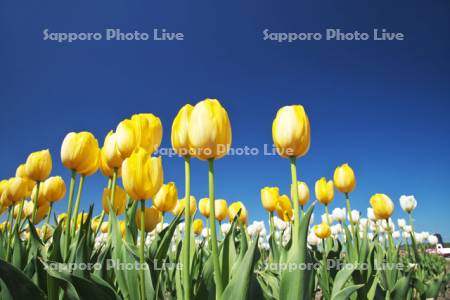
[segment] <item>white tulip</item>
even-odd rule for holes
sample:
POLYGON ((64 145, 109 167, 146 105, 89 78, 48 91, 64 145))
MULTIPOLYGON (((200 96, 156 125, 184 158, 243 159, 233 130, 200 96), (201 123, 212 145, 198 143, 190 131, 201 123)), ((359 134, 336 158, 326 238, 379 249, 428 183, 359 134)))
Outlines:
POLYGON ((392 235, 394 239, 399 239, 400 237, 400 232, 398 231, 394 231, 392 235))
POLYGON ((401 208, 405 211, 405 212, 410 213, 416 208, 417 204, 417 202, 414 196, 412 195, 408 196, 406 195, 402 195, 399 200, 401 208))
POLYGON ((403 228, 403 230, 407 233, 411 233, 412 231, 412 227, 409 225, 405 225, 403 228))
POLYGON ((221 228, 220 228, 223 234, 226 235, 229 231, 231 227, 231 224, 229 223, 223 223, 222 225, 221 223, 221 228))
POLYGON ((340 222, 344 222, 346 218, 346 208, 334 208, 332 212, 332 218, 337 221, 340 222))
POLYGON ((322 214, 321 218, 322 222, 323 223, 332 224, 333 222, 333 216, 329 214, 328 216, 328 220, 327 221, 327 216, 326 214, 322 214))
POLYGON ((368 223, 369 220, 366 218, 361 218, 359 222, 362 227, 366 227, 368 223))
POLYGON ((374 214, 373 209, 369 207, 368 209, 367 207, 367 218, 372 221, 376 221, 377 220, 374 214))
POLYGON ((349 221, 352 220, 354 224, 357 224, 359 221, 360 215, 359 211, 355 210, 352 210, 351 213, 351 217, 350 219, 350 214, 348 217, 349 221))
POLYGON ((310 232, 308 235, 307 240, 308 244, 312 246, 316 246, 320 244, 321 240, 313 233, 315 232, 310 232))
POLYGON ((399 228, 403 229, 406 224, 406 220, 402 218, 401 218, 397 220, 397 225, 398 223, 399 228))

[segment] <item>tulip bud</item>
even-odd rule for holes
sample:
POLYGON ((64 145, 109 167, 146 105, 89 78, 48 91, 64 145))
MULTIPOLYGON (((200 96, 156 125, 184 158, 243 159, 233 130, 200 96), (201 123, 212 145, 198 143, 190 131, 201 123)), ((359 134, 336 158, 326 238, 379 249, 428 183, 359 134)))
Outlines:
POLYGON ((194 107, 190 103, 181 108, 174 120, 172 126, 172 132, 171 136, 172 146, 175 151, 180 155, 184 156, 192 154, 191 151, 191 146, 189 141, 189 137, 188 133, 190 116, 194 107))
POLYGON ((7 187, 6 195, 11 202, 16 203, 30 196, 31 192, 29 182, 28 180, 18 177, 13 177, 8 180, 7 187))
POLYGON ((62 225, 62 228, 65 228, 64 223, 65 225, 65 221, 67 218, 67 213, 62 213, 58 215, 57 220, 58 223, 62 223, 63 227, 62 225))
MULTIPOLYGON (((47 201, 41 205, 38 205, 36 213, 36 217, 34 223, 34 224, 38 224, 39 223, 46 217, 50 210, 50 206, 47 201)), ((34 205, 35 204, 31 203, 30 208, 31 209, 30 214, 32 213, 34 205)))
POLYGON ((16 168, 16 172, 15 177, 28 178, 27 176, 26 169, 26 165, 25 163, 20 165, 19 165, 17 169, 16 168))
MULTIPOLYGON (((124 213, 125 212, 126 200, 126 193, 121 187, 117 186, 115 188, 115 193, 114 200, 112 204, 113 209, 116 215, 118 216, 124 213)), ((106 214, 109 214, 110 207, 110 203, 111 189, 109 188, 105 188, 103 192, 102 201, 103 210, 104 210, 106 214)))
POLYGON ((208 218, 210 214, 210 211, 209 198, 201 198, 198 205, 200 213, 205 217, 208 218))
POLYGON ((279 188, 277 187, 264 187, 261 191, 261 199, 262 205, 267 211, 272 212, 276 210, 278 200, 279 196, 279 188))
MULTIPOLYGON (((308 187, 306 183, 298 181, 297 184, 298 200, 300 205, 302 206, 306 205, 310 197, 310 192, 308 187)), ((294 199, 294 185, 291 184, 291 198, 294 199)))
POLYGON ((412 195, 410 196, 402 195, 399 200, 401 208, 402 208, 405 212, 410 213, 416 208, 417 204, 417 202, 414 196, 412 195))
POLYGON ((138 138, 136 133, 135 126, 133 121, 129 119, 125 119, 119 123, 116 129, 117 143, 118 150, 122 158, 125 159, 131 155, 138 145, 138 138))
MULTIPOLYGON (((39 193, 37 197, 37 200, 38 206, 44 205, 48 201, 45 196, 43 187, 41 186, 40 190, 39 188, 39 193)), ((31 199, 35 199, 37 191, 37 186, 34 186, 34 187, 31 194, 31 199)))
POLYGON ((25 172, 27 177, 32 180, 39 181, 44 181, 49 175, 52 169, 52 158, 48 149, 31 153, 28 157, 25 166, 25 172))
POLYGON ((279 218, 286 222, 290 222, 292 218, 293 214, 292 206, 290 201, 287 195, 282 195, 278 198, 276 210, 279 218))
POLYGON ((122 182, 127 193, 135 200, 140 200, 153 199, 156 194, 162 185, 163 181, 163 171, 161 157, 151 157, 151 154, 142 148, 138 148, 132 155, 123 162, 122 169, 122 182))
MULTIPOLYGON (((187 199, 182 199, 178 200, 176 205, 172 212, 175 216, 179 215, 183 210, 185 208, 186 200, 187 199)), ((191 217, 195 214, 197 209, 196 204, 196 199, 191 194, 190 201, 190 215, 191 217)))
POLYGON ((110 168, 118 168, 122 166, 122 164, 123 160, 120 152, 119 151, 117 144, 117 134, 112 131, 110 131, 105 138, 103 147, 102 147, 101 151, 102 151, 105 158, 106 162, 110 168))
POLYGON ((55 177, 50 177, 45 181, 43 186, 42 188, 45 200, 51 202, 55 202, 60 200, 65 196, 66 190, 66 186, 64 180, 59 176, 53 176, 55 177))
POLYGON ((392 201, 387 195, 383 194, 376 194, 371 197, 370 202, 371 206, 372 206, 375 217, 379 220, 388 219, 393 213, 394 209, 394 205, 392 201))
POLYGON ((77 229, 82 225, 86 223, 88 217, 88 213, 82 213, 78 215, 76 222, 76 227, 77 229))
POLYGON ((175 207, 177 203, 178 195, 176 186, 174 182, 170 182, 167 184, 163 184, 155 196, 153 203, 156 208, 162 212, 171 212, 175 207))
POLYGON ((91 171, 100 163, 98 162, 99 156, 99 146, 97 140, 92 133, 88 132, 80 132, 78 133, 72 132, 67 134, 63 141, 61 148, 61 158, 63 165, 67 168, 75 171, 79 173, 84 172, 91 171))
POLYGON ((345 193, 349 193, 353 191, 355 187, 356 183, 356 181, 354 173, 352 168, 347 164, 344 164, 338 167, 337 167, 334 173, 334 183, 336 187, 340 192, 345 193))
POLYGON ((203 227, 203 223, 201 219, 197 219, 193 221, 193 231, 195 235, 200 235, 202 233, 203 227))
POLYGON ((334 195, 334 188, 333 181, 329 180, 328 183, 324 177, 320 178, 317 182, 316 180, 315 188, 315 192, 317 200, 321 203, 325 205, 327 205, 332 202, 334 195))
POLYGON ((226 219, 228 215, 228 209, 226 200, 222 199, 218 199, 216 200, 215 201, 215 218, 220 222, 226 219))
POLYGON ((195 105, 190 116, 188 130, 189 142, 194 152, 194 156, 200 159, 205 160, 213 158, 216 159, 220 158, 227 154, 231 145, 232 135, 230 122, 227 113, 218 100, 214 99, 205 99, 195 105))
POLYGON ((323 223, 319 225, 315 225, 313 228, 314 234, 318 237, 322 239, 328 238, 331 234, 331 230, 328 224, 327 223, 323 223))
POLYGON ((246 224, 248 219, 247 218, 247 211, 243 203, 239 201, 236 201, 230 205, 228 209, 230 221, 233 221, 240 209, 240 218, 239 218, 242 223, 246 224))
MULTIPOLYGON (((145 215, 144 219, 145 225, 145 232, 152 232, 155 228, 157 224, 161 222, 162 218, 162 215, 160 211, 154 207, 149 207, 151 208, 145 208, 145 215)), ((138 228, 141 228, 141 212, 140 210, 136 212, 136 224, 138 228)))
POLYGON ((286 106, 279 109, 272 125, 272 132, 273 140, 278 152, 281 156, 286 158, 291 157, 297 157, 305 155, 308 151, 310 146, 310 126, 309 121, 303 106, 299 105, 295 105, 291 106, 286 106))

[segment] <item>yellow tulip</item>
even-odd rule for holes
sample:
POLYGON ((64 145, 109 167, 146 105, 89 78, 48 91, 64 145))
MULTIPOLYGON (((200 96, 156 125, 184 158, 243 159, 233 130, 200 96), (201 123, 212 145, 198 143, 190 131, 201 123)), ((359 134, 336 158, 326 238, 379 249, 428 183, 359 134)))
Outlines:
POLYGON ((44 183, 43 188, 42 186, 40 190, 42 189, 44 196, 45 200, 51 202, 55 202, 60 200, 65 197, 66 190, 66 186, 64 180, 59 176, 52 176, 54 177, 49 177, 44 183))
POLYGON ((156 208, 162 212, 171 212, 175 207, 177 203, 178 198, 178 194, 176 186, 174 182, 170 182, 167 184, 163 184, 155 196, 153 203, 156 208))
POLYGON ((126 233, 126 223, 123 221, 119 221, 118 223, 120 232, 123 239, 125 237, 126 233))
POLYGON ((162 125, 160 119, 152 114, 135 114, 129 119, 120 122, 116 130, 117 136, 117 145, 120 153, 124 159, 130 156, 136 149, 140 147, 151 153, 157 150, 162 140, 162 125))
POLYGON ((14 204, 14 202, 10 198, 7 191, 3 191, 5 192, 1 193, 0 200, 0 206, 7 208, 14 204))
POLYGON ((387 195, 383 194, 376 194, 371 197, 370 202, 371 205, 375 216, 378 220, 382 220, 387 219, 392 216, 394 209, 394 205, 392 201, 387 195))
POLYGON ((334 186, 333 181, 330 180, 327 182, 324 176, 322 178, 317 181, 316 180, 315 189, 315 193, 317 200, 321 203, 325 205, 327 205, 332 202, 332 201, 334 197, 334 186))
POLYGON ((107 222, 103 222, 100 228, 100 231, 105 234, 106 233, 108 232, 109 228, 109 223, 107 222))
POLYGON ((242 223, 246 224, 248 219, 247 218, 247 211, 243 203, 239 201, 235 201, 237 202, 233 202, 229 207, 228 210, 230 221, 233 221, 239 211, 240 210, 241 210, 240 217, 241 218, 239 218, 242 223))
POLYGON ((151 154, 142 148, 138 148, 132 155, 123 162, 122 169, 122 182, 127 193, 135 200, 140 200, 153 199, 163 183, 163 170, 161 157, 151 157, 151 154))
POLYGON ((61 148, 61 160, 64 166, 69 169, 73 170, 79 173, 84 172, 91 169, 93 165, 98 165, 99 153, 99 145, 97 140, 92 133, 88 132, 80 132, 78 133, 72 132, 67 134, 63 141, 61 148))
POLYGON ((272 125, 272 134, 273 140, 279 154, 283 157, 299 157, 304 155, 308 152, 310 145, 310 126, 307 114, 302 105, 294 105, 292 106, 286 106, 279 109, 272 125))
POLYGON ((316 236, 322 239, 328 238, 331 234, 331 230, 329 225, 327 223, 323 223, 319 225, 315 225, 313 228, 313 230, 316 236))
POLYGON ((29 178, 27 177, 26 168, 26 164, 24 163, 22 164, 21 164, 17 167, 15 176, 18 177, 25 178, 29 178))
MULTIPOLYGON (((62 222, 63 226, 65 223, 66 218, 67 220, 67 213, 62 213, 60 214, 59 214, 57 218, 57 222, 60 223, 62 222)), ((65 228, 65 226, 61 227, 64 228, 65 228)))
POLYGON ((44 181, 48 177, 51 172, 52 168, 52 159, 48 149, 31 153, 28 157, 25 164, 25 172, 27 177, 32 180, 37 181, 44 181))
POLYGON ((97 232, 97 229, 99 229, 100 223, 100 218, 96 218, 92 220, 91 223, 91 228, 92 232, 95 232, 93 233, 97 232))
MULTIPOLYGON (((184 210, 186 202, 186 199, 185 198, 178 200, 178 201, 173 211, 172 210, 173 215, 177 216, 178 215, 184 210)), ((195 214, 197 209, 195 197, 191 195, 190 200, 190 215, 191 217, 195 214)))
POLYGON ((123 160, 123 159, 119 151, 117 143, 117 134, 112 131, 110 131, 105 138, 103 147, 102 147, 101 151, 102 151, 105 158, 106 162, 110 168, 117 168, 121 167, 123 160))
POLYGON ((24 199, 30 196, 31 192, 30 189, 29 181, 26 179, 18 177, 13 177, 8 180, 7 189, 7 195, 8 199, 14 203, 15 203, 24 199))
POLYGON ((272 212, 276 210, 278 200, 279 196, 279 188, 277 187, 264 187, 261 191, 261 199, 262 205, 266 211, 272 212))
MULTIPOLYGON (((100 153, 100 161, 99 166, 100 170, 104 176, 108 177, 112 177, 114 172, 114 169, 109 166, 106 160, 105 150, 101 150, 100 153)), ((121 177, 121 167, 118 168, 117 176, 118 178, 121 177)))
POLYGON ((76 223, 76 227, 77 229, 82 225, 86 223, 88 217, 88 213, 80 213, 77 218, 76 223))
MULTIPOLYGON (((39 193, 37 199, 38 206, 43 205, 48 201, 45 196, 43 186, 42 188, 42 184, 40 190, 39 188, 39 193)), ((35 186, 32 191, 31 195, 31 199, 35 200, 37 190, 37 186, 35 186)))
MULTIPOLYGON (((125 212, 126 200, 126 194, 124 190, 120 187, 116 186, 115 190, 115 194, 114 201, 112 204, 112 206, 116 215, 118 216, 124 213, 125 212)), ((109 188, 105 188, 103 192, 102 201, 103 210, 104 210, 106 214, 109 214, 110 204, 111 189, 109 188)))
POLYGON ((356 185, 356 180, 353 169, 347 164, 344 164, 338 167, 337 167, 334 173, 334 183, 336 187, 340 192, 345 193, 349 193, 353 191, 356 185))
MULTIPOLYGON (((154 207, 149 207, 151 208, 145 208, 145 220, 144 218, 145 226, 145 232, 151 232, 156 228, 157 224, 161 222, 162 218, 162 215, 160 211, 154 207)), ((136 225, 139 229, 141 226, 141 215, 140 211, 136 213, 136 225)))
POLYGON ((180 155, 184 156, 194 154, 190 152, 192 151, 191 146, 189 140, 189 135, 188 133, 190 116, 194 107, 189 104, 187 104, 181 108, 174 120, 172 126, 171 138, 172 144, 173 149, 180 155))
POLYGON ((197 219, 193 221, 193 231, 195 235, 200 235, 202 233, 203 227, 203 223, 201 219, 197 219))
POLYGON ((210 211, 209 198, 201 198, 198 205, 200 213, 205 217, 208 218, 210 214, 210 211))
POLYGON ((228 215, 228 209, 226 200, 222 199, 219 199, 215 200, 215 215, 216 219, 220 222, 226 219, 228 215))
POLYGON ((90 176, 96 173, 98 170, 100 166, 101 160, 101 152, 99 148, 97 152, 97 157, 96 159, 92 161, 91 165, 89 166, 85 169, 79 171, 80 174, 86 176, 90 176))
POLYGON ((42 240, 47 240, 51 237, 53 236, 53 230, 48 224, 44 224, 46 225, 43 225, 40 231, 42 232, 42 233, 38 235, 44 239, 42 240), (42 235, 45 233, 45 236, 42 235))
MULTIPOLYGON (((308 187, 306 183, 298 181, 297 184, 298 198, 299 204, 303 206, 306 205, 310 197, 310 192, 308 187)), ((294 199, 294 187, 291 183, 291 198, 294 199)))
MULTIPOLYGON (((41 205, 38 205, 36 216, 34 223, 35 224, 37 224, 41 222, 48 214, 50 210, 50 206, 48 202, 46 202, 41 205)), ((33 203, 31 203, 31 212, 33 211, 33 207, 34 207, 33 203)), ((31 216, 31 213, 30 214, 31 216)))
POLYGON ((189 121, 188 130, 189 141, 195 157, 204 160, 212 158, 217 159, 223 157, 229 150, 232 139, 232 134, 230 122, 227 113, 218 100, 214 99, 206 99, 196 104, 191 113, 189 121))
POLYGON ((290 222, 292 218, 293 214, 292 204, 287 195, 281 195, 278 199, 276 209, 279 218, 286 222, 290 222))

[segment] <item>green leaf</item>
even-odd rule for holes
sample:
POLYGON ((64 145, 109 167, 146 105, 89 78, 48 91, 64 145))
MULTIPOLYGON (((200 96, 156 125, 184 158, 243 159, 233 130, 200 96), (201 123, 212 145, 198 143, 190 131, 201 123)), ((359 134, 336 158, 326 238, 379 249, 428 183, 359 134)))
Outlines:
POLYGON ((249 289, 250 282, 254 267, 256 259, 256 255, 255 255, 258 245, 258 236, 250 246, 247 250, 242 261, 241 260, 240 266, 239 273, 235 274, 231 279, 223 292, 222 297, 225 300, 243 300, 247 298, 247 294, 249 289))
POLYGON ((306 265, 307 257, 307 236, 310 219, 315 206, 315 201, 310 207, 298 226, 299 226, 299 235, 292 237, 293 241, 287 257, 287 266, 295 266, 295 270, 290 270, 287 268, 281 273, 280 294, 280 299, 310 299, 312 292, 306 287, 309 287, 310 273, 313 271, 306 268, 299 268, 306 265))
POLYGON ((335 295, 330 299, 334 300, 344 300, 349 299, 350 296, 357 290, 363 286, 363 284, 359 284, 361 285, 352 285, 345 288, 341 290, 335 295))
POLYGON ((338 272, 334 280, 331 297, 333 299, 343 288, 355 269, 355 265, 347 265, 342 269, 338 272))
POLYGON ((407 276, 404 276, 399 279, 394 286, 394 287, 390 295, 390 299, 399 300, 407 299, 406 298, 407 294, 410 287, 410 282, 411 272, 409 272, 407 276))
POLYGON ((29 299, 44 300, 45 296, 44 292, 40 289, 21 271, 14 266, 0 259, 0 277, 4 284, 7 290, 3 287, 0 293, 1 299, 8 299, 8 294, 14 299, 29 299))

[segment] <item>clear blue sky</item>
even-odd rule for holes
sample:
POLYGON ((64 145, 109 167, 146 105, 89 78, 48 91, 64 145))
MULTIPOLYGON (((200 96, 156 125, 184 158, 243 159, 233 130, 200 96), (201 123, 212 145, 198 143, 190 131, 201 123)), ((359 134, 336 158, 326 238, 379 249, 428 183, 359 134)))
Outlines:
MULTIPOLYGON (((310 118, 312 133, 311 149, 307 155, 299 160, 299 178, 312 186, 320 176, 331 177, 336 166, 348 162, 355 170, 359 184, 352 196, 352 206, 365 214, 369 198, 373 193, 382 192, 392 197, 396 205, 395 217, 405 217, 398 204, 400 194, 415 194, 419 202, 415 213, 417 229, 441 233, 450 240, 449 218, 450 148, 450 80, 450 4, 447 0, 425 1, 412 0, 348 1, 227 1, 221 4, 203 0, 193 2, 135 1, 100 1, 80 2, 42 1, 34 3, 3 1, 0 5, 0 35, 2 39, 0 50, 0 136, 2 141, 0 178, 9 178, 32 151, 49 147, 54 159, 53 175, 62 175, 67 181, 70 173, 61 166, 59 152, 66 132, 87 130, 93 132, 101 143, 107 132, 123 119, 140 112, 150 112, 160 116, 164 126, 163 147, 169 147, 171 123, 178 109, 187 102, 194 103, 206 97, 218 98, 228 111, 233 130, 233 147, 261 147, 272 143, 271 124, 278 108, 290 104, 304 104, 310 118), (46 28, 53 32, 103 32, 105 28, 119 28, 123 31, 136 30, 150 32, 156 27, 185 33, 185 40, 181 42, 136 41, 132 42, 97 41, 62 44, 42 40, 42 31, 46 28), (341 28, 347 31, 372 31, 374 27, 405 33, 406 40, 397 42, 363 41, 310 41, 280 44, 263 40, 262 31, 267 28, 273 31, 322 32, 327 28, 341 28)), ((230 201, 241 200, 249 207, 251 220, 267 218, 260 204, 260 188, 278 185, 286 194, 289 190, 290 171, 288 161, 279 157, 278 156, 228 157, 217 162, 216 196, 230 201)), ((99 174, 87 179, 82 208, 94 201, 99 212, 101 192, 107 180, 99 174)), ((207 165, 196 161, 193 165, 192 193, 198 198, 207 196, 207 165)), ((166 181, 175 181, 183 195, 183 161, 178 158, 163 158, 166 181)), ((344 206, 343 196, 338 193, 331 207, 344 206)), ((68 201, 62 200, 56 207, 58 211, 65 210, 68 201)), ((323 212, 321 207, 316 210, 316 217, 323 212)))

